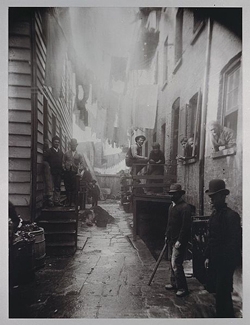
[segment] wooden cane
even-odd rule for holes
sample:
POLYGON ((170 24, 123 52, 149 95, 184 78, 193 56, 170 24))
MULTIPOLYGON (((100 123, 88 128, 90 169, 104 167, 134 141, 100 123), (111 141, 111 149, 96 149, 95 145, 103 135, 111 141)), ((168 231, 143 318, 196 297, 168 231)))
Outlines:
POLYGON ((149 287, 151 283, 155 274, 160 263, 162 259, 164 253, 167 247, 167 242, 166 242, 163 248, 157 261, 155 267, 148 283, 149 287))

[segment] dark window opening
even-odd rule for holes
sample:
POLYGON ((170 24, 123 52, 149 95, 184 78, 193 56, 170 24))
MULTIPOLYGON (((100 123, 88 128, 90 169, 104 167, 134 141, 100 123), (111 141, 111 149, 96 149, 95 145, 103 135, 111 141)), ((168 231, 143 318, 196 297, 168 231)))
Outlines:
POLYGON ((183 9, 179 9, 176 15, 176 22, 175 41, 175 63, 177 63, 180 59, 182 56, 182 51, 183 33, 183 9))
POLYGON ((165 152, 165 144, 166 128, 166 123, 164 123, 161 128, 161 140, 162 150, 164 154, 165 152))
POLYGON ((56 134, 56 117, 53 113, 52 115, 52 136, 53 138, 56 134))
POLYGON ((194 9, 193 16, 193 33, 195 33, 199 27, 200 25, 204 20, 204 14, 202 14, 202 12, 198 9, 194 9))
POLYGON ((167 81, 168 79, 168 38, 166 38, 164 45, 164 54, 163 52, 164 58, 163 74, 163 81, 167 81))

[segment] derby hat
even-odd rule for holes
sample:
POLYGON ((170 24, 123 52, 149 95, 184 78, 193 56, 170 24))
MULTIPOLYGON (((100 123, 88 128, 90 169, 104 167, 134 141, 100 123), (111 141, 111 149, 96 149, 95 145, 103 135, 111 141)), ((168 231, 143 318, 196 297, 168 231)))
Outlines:
POLYGON ((142 138, 145 142, 146 138, 144 135, 139 135, 135 137, 135 142, 136 142, 140 139, 138 138, 142 138))
POLYGON ((72 138, 70 143, 72 144, 70 145, 78 145, 77 139, 73 138, 72 138))
POLYGON ((231 192, 225 187, 225 182, 221 179, 214 179, 209 182, 209 189, 208 189, 204 192, 209 195, 213 195, 219 192, 222 192, 227 195, 231 192))
POLYGON ((167 192, 171 194, 171 193, 182 192, 180 193, 185 194, 185 190, 182 189, 181 184, 177 183, 172 184, 170 186, 170 190, 167 192))

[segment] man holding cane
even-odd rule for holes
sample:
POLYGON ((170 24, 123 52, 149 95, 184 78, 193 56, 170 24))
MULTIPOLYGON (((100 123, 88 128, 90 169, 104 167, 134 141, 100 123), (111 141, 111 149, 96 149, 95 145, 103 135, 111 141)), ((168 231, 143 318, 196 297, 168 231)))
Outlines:
POLYGON ((169 208, 167 229, 165 235, 165 241, 169 243, 171 252, 170 267, 171 270, 170 283, 165 286, 165 290, 176 290, 176 297, 184 297, 189 293, 187 284, 183 268, 183 263, 185 254, 187 247, 188 241, 191 234, 192 212, 192 207, 184 201, 182 197, 186 192, 182 189, 180 184, 176 183, 175 184, 171 184, 170 188, 169 193, 171 197, 172 203, 169 208))

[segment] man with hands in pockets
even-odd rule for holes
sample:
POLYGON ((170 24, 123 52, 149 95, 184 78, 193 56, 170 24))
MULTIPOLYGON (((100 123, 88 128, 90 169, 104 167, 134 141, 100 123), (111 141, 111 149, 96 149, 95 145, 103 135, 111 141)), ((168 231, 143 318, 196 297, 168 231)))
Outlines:
POLYGON ((176 297, 184 297, 189 293, 187 283, 184 272, 183 265, 184 258, 188 243, 191 234, 192 212, 192 207, 187 203, 186 203, 182 197, 185 193, 180 184, 176 183, 175 184, 171 184, 170 188, 169 193, 171 197, 172 203, 169 208, 167 228, 165 234, 165 241, 169 243, 171 252, 170 259, 170 268, 171 270, 170 283, 165 286, 165 290, 176 290, 176 297))

